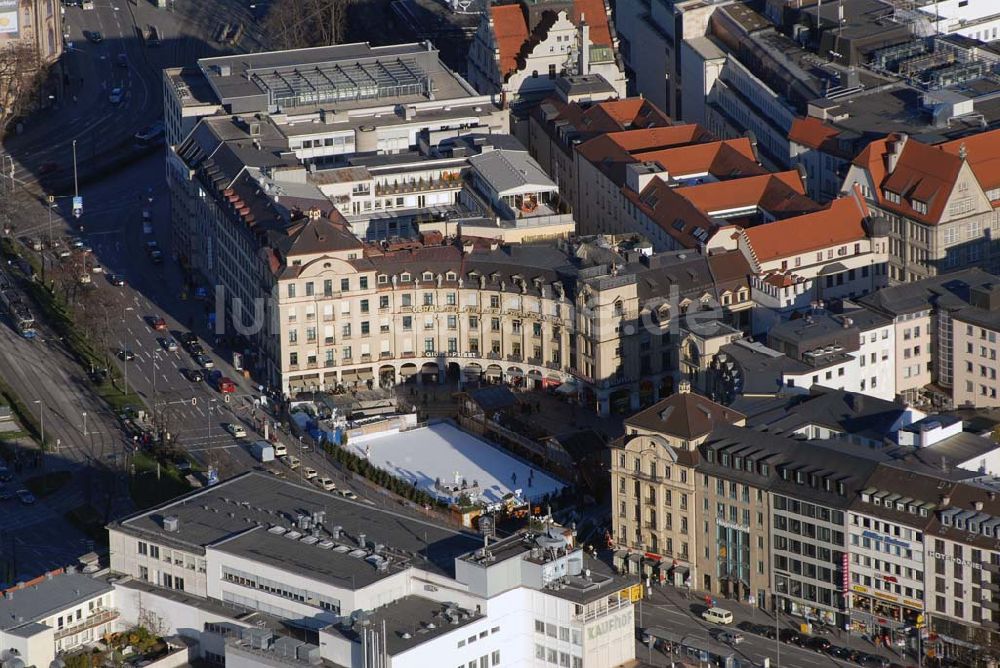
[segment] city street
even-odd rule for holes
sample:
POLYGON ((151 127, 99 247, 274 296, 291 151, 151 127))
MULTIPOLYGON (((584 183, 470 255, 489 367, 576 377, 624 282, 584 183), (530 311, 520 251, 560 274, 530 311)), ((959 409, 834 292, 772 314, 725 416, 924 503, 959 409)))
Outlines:
POLYGON ((238 18, 248 27, 236 50, 259 51, 263 40, 244 2, 237 0, 214 0, 207 2, 175 2, 161 10, 147 0, 97 0, 92 11, 75 6, 63 7, 66 50, 61 62, 63 75, 61 91, 50 108, 31 114, 7 139, 0 151, 14 157, 16 179, 22 186, 32 186, 42 177, 58 186, 55 196, 72 196, 73 160, 72 143, 75 139, 80 179, 90 178, 108 159, 129 154, 133 133, 162 117, 162 68, 195 64, 197 59, 233 50, 211 40, 221 16, 238 18), (148 46, 144 39, 150 26, 155 26, 160 36, 160 46, 148 46), (109 99, 114 88, 121 88, 122 96, 118 103, 109 99), (103 37, 99 43, 91 40, 95 32, 103 37))
MULTIPOLYGON (((718 600, 717 605, 734 613, 733 626, 712 624, 702 619, 700 614, 706 607, 703 598, 694 592, 687 595, 681 590, 668 586, 654 586, 647 599, 638 604, 636 615, 636 628, 647 629, 661 627, 672 633, 701 639, 723 654, 733 652, 735 659, 757 666, 763 665, 764 658, 768 658, 772 667, 792 668, 849 666, 856 667, 855 663, 845 662, 826 654, 749 633, 738 628, 740 624, 746 622, 774 627, 775 620, 772 614, 732 600, 718 600), (739 632, 744 640, 733 647, 714 640, 717 633, 726 630, 739 632)), ((884 657, 889 661, 905 665, 913 663, 860 638, 843 633, 824 636, 835 646, 841 646, 884 657)), ((636 658, 658 666, 671 666, 671 655, 659 649, 651 648, 637 639, 636 658)), ((802 619, 781 615, 778 628, 797 628, 802 619)))

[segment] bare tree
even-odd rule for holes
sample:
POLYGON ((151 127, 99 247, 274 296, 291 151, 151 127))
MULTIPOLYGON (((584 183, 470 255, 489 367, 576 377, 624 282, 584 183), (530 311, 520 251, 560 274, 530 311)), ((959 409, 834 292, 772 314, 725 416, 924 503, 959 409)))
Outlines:
POLYGON ((0 136, 2 136, 9 123, 28 109, 33 101, 34 93, 43 80, 44 72, 35 49, 29 44, 22 42, 16 42, 8 46, 0 48, 0 136))
POLYGON ((278 49, 303 48, 336 44, 342 41, 346 33, 347 17, 346 8, 351 0, 276 0, 269 10, 264 26, 273 46, 278 49))

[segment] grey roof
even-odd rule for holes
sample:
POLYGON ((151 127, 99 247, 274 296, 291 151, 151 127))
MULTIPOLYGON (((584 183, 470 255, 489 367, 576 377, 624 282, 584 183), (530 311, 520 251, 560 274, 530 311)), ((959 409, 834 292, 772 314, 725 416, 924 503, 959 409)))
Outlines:
POLYGON ((515 395, 506 386, 498 385, 474 389, 468 393, 470 397, 479 407, 485 411, 492 411, 501 410, 513 407, 517 401, 515 395))
POLYGON ((920 449, 913 453, 912 457, 917 458, 932 466, 940 466, 942 462, 949 466, 953 467, 966 462, 979 463, 974 461, 998 449, 1000 445, 990 438, 963 431, 929 446, 920 449))
POLYGON ((457 621, 452 624, 445 615, 449 605, 411 594, 395 600, 391 604, 379 608, 371 613, 365 626, 350 623, 350 617, 346 617, 344 623, 326 627, 325 631, 355 643, 361 643, 362 637, 361 628, 372 628, 381 630, 383 621, 386 629, 385 640, 387 653, 392 656, 405 652, 423 643, 461 628, 483 618, 483 615, 473 611, 452 609, 460 614, 450 616, 457 621))
POLYGON ((411 565, 452 576, 455 557, 479 546, 478 537, 400 512, 357 503, 319 490, 255 471, 251 471, 213 486, 190 493, 170 502, 138 513, 112 524, 111 528, 198 553, 211 546, 228 553, 239 554, 336 583, 341 586, 353 578, 359 587, 411 565), (340 526, 344 534, 338 543, 356 547, 361 533, 367 536, 366 544, 384 544, 394 568, 380 572, 368 561, 268 532, 273 525, 291 529, 298 515, 325 510, 326 518, 320 540, 328 539, 331 527, 340 526), (180 527, 175 533, 163 529, 163 517, 176 516, 180 527))
POLYGON ((555 190, 555 185, 538 164, 525 150, 499 149, 472 156, 469 160, 470 165, 500 194, 525 187, 536 187, 555 190))
POLYGON ((37 583, 10 592, 10 596, 0 599, 0 630, 7 631, 31 623, 37 622, 47 617, 92 598, 111 591, 112 587, 107 582, 77 573, 66 573, 41 580, 37 583))
POLYGON ((904 403, 885 400, 863 394, 814 385, 808 395, 792 395, 779 405, 774 405, 766 412, 759 412, 749 420, 750 426, 776 433, 791 433, 807 425, 820 425, 845 433, 880 441, 889 434, 891 429, 909 408, 904 403))
POLYGON ((971 268, 962 271, 931 277, 917 281, 884 288, 859 298, 858 302, 890 316, 896 316, 934 308, 943 308, 949 310, 963 309, 968 306, 971 287, 995 284, 1000 277, 978 268, 971 268))
POLYGON ((720 353, 726 356, 719 361, 723 363, 729 362, 734 365, 734 371, 738 370, 743 383, 737 394, 750 395, 774 395, 780 393, 784 385, 783 378, 785 374, 801 375, 810 372, 811 368, 802 362, 757 343, 751 343, 742 340, 720 347, 720 353))

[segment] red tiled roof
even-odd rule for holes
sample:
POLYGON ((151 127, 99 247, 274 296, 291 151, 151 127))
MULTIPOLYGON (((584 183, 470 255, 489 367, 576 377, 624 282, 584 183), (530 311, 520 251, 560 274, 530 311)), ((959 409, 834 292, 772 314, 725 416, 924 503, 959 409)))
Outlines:
POLYGON ((581 15, 586 21, 590 28, 590 38, 592 43, 596 45, 610 46, 612 42, 607 11, 603 0, 573 0, 573 11, 571 19, 576 26, 580 24, 581 15))
POLYGON ((717 141, 632 154, 636 159, 643 162, 650 161, 658 163, 672 176, 678 177, 689 174, 711 173, 718 176, 727 175, 741 175, 748 176, 766 173, 764 169, 758 165, 750 141, 746 138, 717 141))
POLYGON ((811 201, 805 195, 805 190, 798 172, 793 170, 779 173, 767 173, 741 178, 676 188, 676 192, 702 211, 719 211, 754 206, 765 208, 764 203, 765 197, 772 194, 768 190, 775 189, 779 190, 778 197, 773 198, 776 205, 785 199, 797 199, 794 195, 800 195, 805 201, 798 200, 797 204, 801 206, 811 201))
POLYGON ((807 117, 803 118, 794 118, 788 136, 789 140, 804 146, 847 159, 853 158, 853 151, 841 147, 838 138, 842 132, 814 117, 807 117))
POLYGON ((775 221, 744 230, 744 234, 759 263, 841 244, 859 241, 867 237, 863 221, 868 214, 862 198, 855 196, 847 196, 835 200, 825 209, 800 216, 775 221))
POLYGON ((942 151, 958 156, 964 145, 967 160, 983 190, 988 190, 1000 188, 1000 130, 992 130, 937 145, 942 151))
POLYGON ((494 37, 500 56, 500 65, 501 75, 506 78, 510 73, 517 70, 517 57, 522 45, 528 38, 529 31, 522 7, 518 4, 511 5, 492 5, 490 10, 494 28, 494 37))

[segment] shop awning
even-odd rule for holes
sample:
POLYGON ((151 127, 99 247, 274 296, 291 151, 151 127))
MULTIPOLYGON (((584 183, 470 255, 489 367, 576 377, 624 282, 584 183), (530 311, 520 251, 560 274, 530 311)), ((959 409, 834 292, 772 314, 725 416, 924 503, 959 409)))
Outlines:
POLYGON ((414 366, 407 367, 405 366, 400 369, 400 376, 407 377, 411 376, 416 375, 418 369, 414 366))
POLYGON ((360 369, 356 371, 358 378, 362 380, 366 380, 373 379, 374 377, 372 370, 368 368, 363 368, 365 369, 360 369))
POLYGON ((485 376, 493 378, 499 378, 502 374, 502 370, 498 368, 492 367, 486 369, 485 376))

